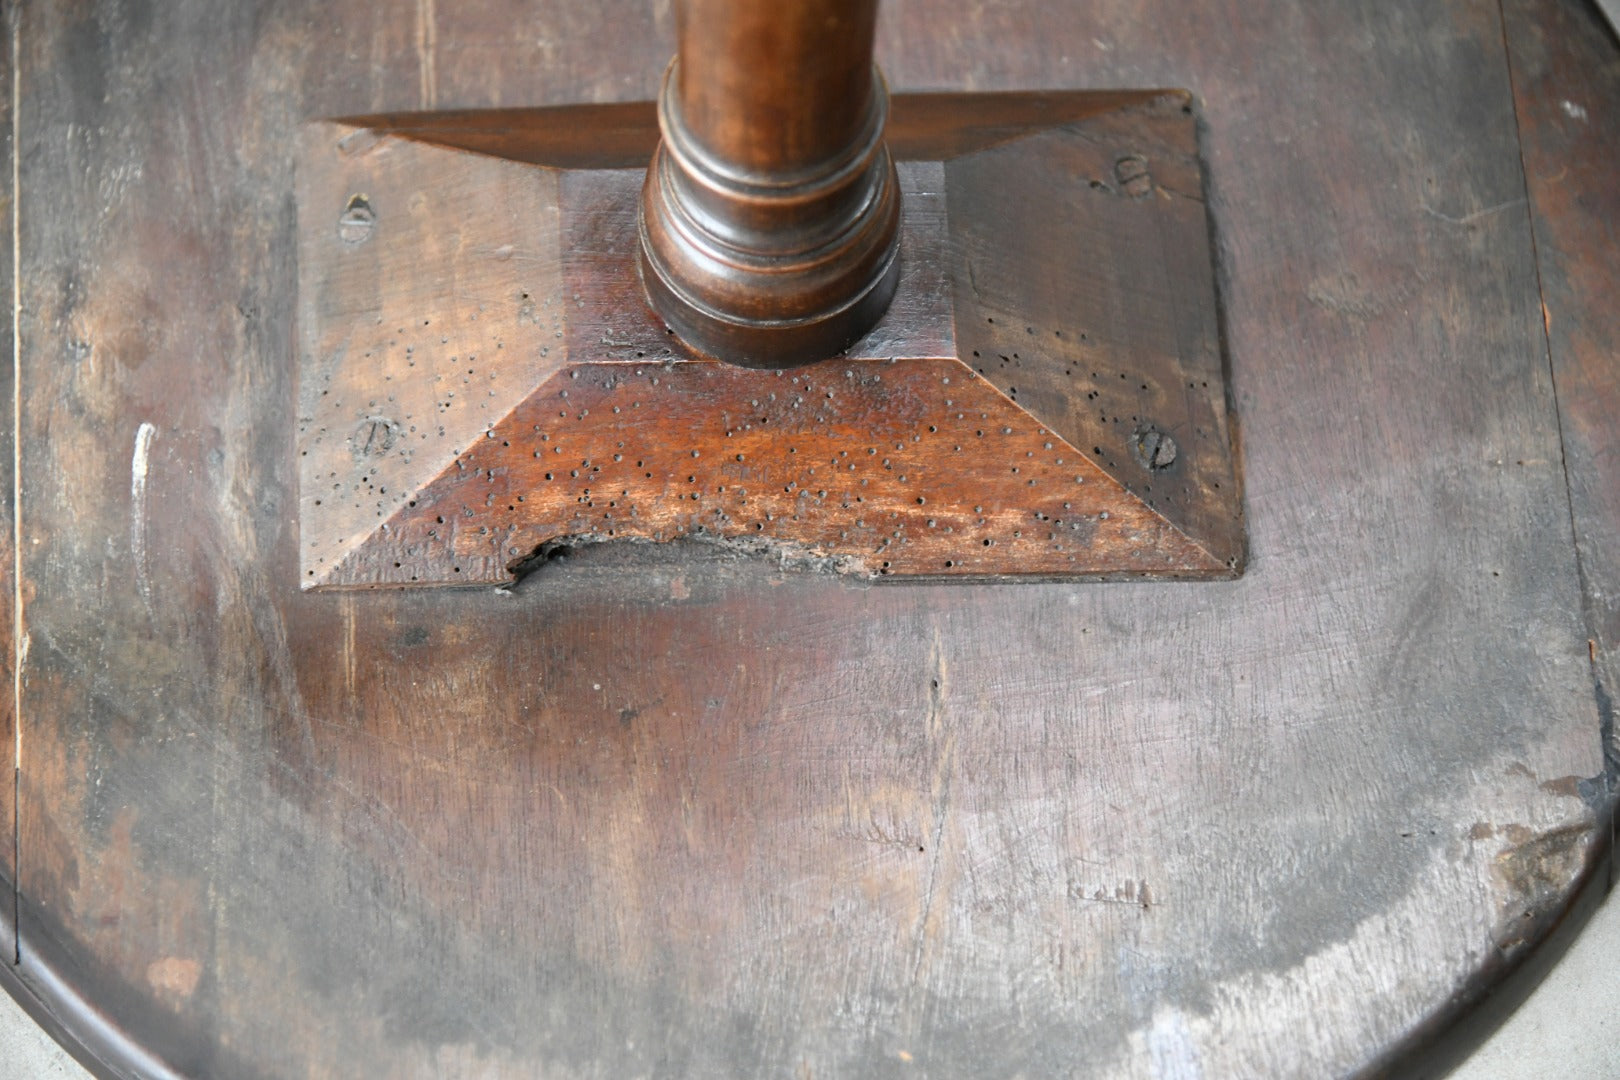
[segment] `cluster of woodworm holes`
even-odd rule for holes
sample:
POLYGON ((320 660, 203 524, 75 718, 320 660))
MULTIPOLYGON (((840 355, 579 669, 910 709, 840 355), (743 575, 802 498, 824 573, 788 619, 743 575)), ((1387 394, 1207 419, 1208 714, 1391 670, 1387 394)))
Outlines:
MULTIPOLYGON (((677 500, 693 502, 686 525, 673 529, 674 534, 744 535, 765 533, 772 522, 791 535, 794 524, 816 517, 810 508, 833 506, 855 517, 836 532, 840 545, 869 544, 874 558, 911 542, 907 526, 955 534, 961 526, 978 548, 989 548, 1004 540, 1026 540, 1024 527, 1004 536, 985 533, 998 508, 975 505, 967 522, 965 508, 930 511, 927 494, 908 495, 902 507, 885 494, 868 499, 869 478, 859 473, 878 468, 893 485, 917 484, 905 470, 918 465, 909 452, 940 431, 940 423, 929 424, 899 441, 840 450, 820 464, 800 463, 793 477, 765 494, 744 484, 718 483, 712 493, 697 484, 715 478, 711 461, 689 470, 654 464, 623 438, 639 410, 656 406, 639 395, 620 396, 628 377, 643 381, 642 395, 667 386, 669 369, 604 364, 583 371, 603 376, 590 381, 591 399, 615 416, 590 436, 599 446, 603 437, 614 438, 613 447, 580 458, 567 454, 567 426, 581 422, 596 425, 589 405, 580 406, 567 386, 548 396, 557 416, 532 424, 526 436, 491 428, 485 436, 505 451, 530 439, 532 458, 556 463, 536 477, 536 484, 560 483, 578 507, 571 522, 555 527, 568 535, 616 536, 640 515, 637 488, 652 482, 662 485, 662 499, 674 487, 677 500), (753 502, 764 505, 758 517, 739 522, 730 509, 753 502), (703 507, 712 495, 722 496, 722 505, 703 507), (602 400, 593 391, 605 391, 614 396, 602 400), (618 486, 617 496, 602 485, 618 486)), ((704 408, 734 417, 723 433, 725 439, 760 428, 802 428, 837 422, 840 403, 860 395, 840 396, 841 386, 882 382, 882 368, 863 364, 860 375, 853 366, 827 381, 808 373, 772 372, 787 383, 782 392, 766 391, 728 415, 711 401, 704 408)), ((1078 512, 1063 517, 1031 509, 1032 541, 1043 526, 1052 549, 1061 552, 1109 517, 1105 510, 1095 519, 1078 512)), ((482 511, 534 517, 525 493, 487 491, 480 507, 467 500, 446 511, 471 523, 482 511)), ((972 428, 972 440, 1020 435, 1011 426, 991 424, 989 412, 959 408, 951 419, 963 434, 950 446, 952 454, 971 450, 965 432, 972 428)), ((480 466, 478 446, 457 459, 458 482, 494 484, 509 468, 480 466)), ((1036 430, 1052 466, 1064 466, 1066 449, 1045 427, 1036 430)), ((1023 458, 1005 467, 1027 487, 1043 482, 1027 473, 1036 450, 1025 450, 1023 458)), ((478 525, 481 536, 515 535, 519 525, 511 520, 504 526, 478 525)), ((787 459, 799 454, 801 437, 782 436, 787 459)), ((437 541, 446 517, 439 512, 427 534, 437 541)), ((749 467, 745 452, 728 455, 727 466, 749 467)), ((668 538, 662 528, 630 531, 657 540, 668 538)), ((509 545, 506 553, 518 561, 529 552, 509 545)), ((698 460, 705 451, 689 448, 676 453, 698 460)), ((942 563, 951 570, 963 561, 961 554, 942 563)), ((892 560, 879 560, 878 573, 890 571, 892 560)), ((568 372, 571 383, 581 379, 581 367, 568 372)), ((1084 473, 1068 473, 1074 483, 1085 483, 1084 473)), ((960 404, 947 397, 946 409, 960 404)), ((940 377, 948 388, 951 375, 940 377)))
MULTIPOLYGON (((345 477, 330 469, 324 479, 330 482, 329 492, 343 493, 347 478, 354 510, 372 509, 376 518, 384 518, 402 505, 414 507, 417 501, 398 492, 390 501, 386 483, 379 478, 379 459, 395 455, 408 463, 414 455, 416 442, 447 438, 446 427, 436 419, 454 408, 459 385, 464 403, 476 402, 480 410, 489 411, 491 399, 498 399, 501 364, 491 363, 480 373, 477 352, 468 352, 464 358, 458 354, 447 357, 446 370, 434 373, 430 381, 441 386, 432 394, 435 421, 422 423, 412 412, 404 411, 397 420, 390 415, 398 404, 396 394, 385 388, 381 398, 368 396, 363 412, 346 403, 342 396, 331 394, 332 370, 324 372, 319 396, 335 419, 328 424, 339 427, 356 469, 345 477), (461 363, 475 364, 462 372, 461 363), (346 413, 354 423, 343 422, 346 413)), ((333 432, 331 426, 321 424, 311 434, 308 421, 300 420, 300 456, 305 458, 333 432)), ((397 349, 412 330, 400 326, 385 344, 364 351, 362 357, 368 361, 384 351, 397 349)), ((404 344, 405 380, 417 365, 417 344, 404 344)), ((424 318, 415 333, 431 333, 432 318, 424 318)), ((492 335, 493 350, 502 352, 504 345, 498 335, 492 335)), ((396 380, 392 371, 382 374, 384 387, 396 380)), ((324 506, 329 494, 313 498, 315 507, 324 506)), ((448 347, 450 336, 441 333, 437 344, 448 347)), ((319 538, 308 540, 311 549, 319 546, 319 538)), ((563 336, 560 328, 553 327, 555 339, 563 336)), ((469 321, 477 322, 478 312, 470 312, 469 321)), ((338 537, 333 546, 343 544, 348 537, 338 537)), ((307 569, 305 575, 314 577, 315 569, 307 569)), ((544 355, 550 346, 540 347, 544 355)))
MULTIPOLYGON (((397 453, 408 461, 412 451, 410 439, 413 435, 425 441, 431 433, 427 430, 419 431, 412 414, 405 413, 401 422, 392 421, 385 417, 377 415, 376 410, 384 404, 372 398, 368 403, 368 419, 362 420, 360 431, 366 433, 367 443, 364 449, 369 452, 378 438, 382 438, 384 451, 391 449, 395 441, 401 444, 397 453)), ((1007 380, 1005 390, 1010 399, 1016 403, 1018 399, 1018 389, 1005 378, 1009 373, 1007 369, 1024 369, 1024 361, 1018 350, 1007 353, 994 352, 995 360, 985 361, 979 349, 972 352, 974 360, 973 366, 977 374, 990 376, 1001 375, 994 380, 999 384, 1007 380)), ((375 498, 375 515, 381 517, 391 508, 383 498, 387 493, 386 487, 372 480, 377 474, 377 468, 373 464, 364 471, 355 486, 355 494, 360 497, 364 488, 364 497, 375 498)), ((1090 371, 1090 376, 1094 388, 1085 395, 1088 401, 1096 402, 1101 396, 1101 387, 1109 381, 1097 371, 1090 371)), ((879 553, 896 540, 903 544, 908 542, 903 529, 896 529, 888 536, 879 538, 879 553)), ((440 412, 446 412, 452 407, 455 396, 454 389, 447 389, 442 400, 435 396, 434 406, 440 412)), ((1099 445, 1093 447, 1093 453, 1098 461, 1111 470, 1117 468, 1112 456, 1099 445)), ((477 366, 467 368, 460 381, 463 388, 470 388, 478 373, 477 366)), ((731 516, 718 507, 713 510, 716 517, 715 524, 722 529, 731 523, 731 516)), ((857 493, 852 501, 847 493, 839 506, 845 510, 852 510, 865 499, 857 493)), ((1120 424, 1122 416, 1109 417, 1105 409, 1098 408, 1099 422, 1120 424)), ((585 489, 579 500, 586 509, 596 509, 596 504, 590 496, 589 489, 585 489)), ((408 368, 416 366, 414 345, 406 345, 405 356, 408 368)), ((767 510, 762 521, 751 522, 755 531, 764 531, 766 521, 774 520, 774 515, 767 510)), ((1151 485, 1143 484, 1143 490, 1149 505, 1156 505, 1161 496, 1153 496, 1151 485)), ((593 523, 588 528, 594 532, 603 532, 610 537, 617 532, 613 527, 600 528, 593 523)), ((1035 519, 1059 525, 1064 524, 1061 518, 1054 521, 1045 515, 1035 511, 1035 519)), ((611 511, 617 507, 617 500, 609 500, 609 505, 603 516, 604 520, 613 520, 611 511)), ((585 459, 581 466, 599 474, 600 465, 585 459)), ((492 382, 498 377, 498 365, 491 365, 486 377, 492 382)), ((1063 368, 1063 375, 1072 379, 1075 373, 1074 365, 1070 363, 1063 368)), ((987 547, 995 545, 996 537, 984 536, 981 540, 982 545, 987 547)), ((327 428, 321 427, 313 441, 318 444, 327 432, 327 428)), ((508 506, 508 512, 516 512, 516 503, 524 501, 522 495, 517 495, 514 503, 508 506)), ((333 401, 331 406, 333 410, 341 414, 343 407, 342 401, 333 401)), ((549 441, 549 433, 540 432, 540 425, 535 425, 535 430, 543 441, 549 441)), ((827 496, 825 489, 816 489, 815 496, 818 500, 824 500, 827 496)), ((857 518, 856 528, 871 531, 863 519, 857 518)), ((840 541, 849 541, 849 529, 843 529, 839 535, 840 541)), ((570 479, 579 479, 580 468, 570 468, 570 479)), ((686 496, 700 503, 703 496, 698 492, 693 492, 686 496)), ((615 461, 622 460, 623 441, 614 455, 615 461)), ((437 437, 446 436, 443 426, 435 424, 437 437)), ((1132 424, 1139 424, 1143 422, 1140 417, 1133 415, 1128 418, 1132 424)), ((866 448, 869 456, 875 456, 879 451, 876 446, 866 448)), ((804 375, 804 389, 808 391, 812 385, 810 378, 804 375)), ((558 417, 565 420, 569 418, 568 409, 561 409, 558 417)), ((796 486, 796 482, 792 482, 783 490, 790 495, 796 486)), ((604 389, 614 389, 618 379, 611 379, 604 389)), ((808 488, 797 491, 800 498, 811 494, 808 488)), ((929 518, 927 524, 929 528, 937 527, 937 519, 929 518)), ((801 394, 791 405, 796 408, 804 401, 801 394)), ((469 362, 476 361, 477 355, 470 352, 465 360, 469 362)), ((1037 335, 1033 327, 1026 327, 1026 333, 1032 337, 1037 335)), ((394 395, 385 393, 385 403, 393 403, 394 395)), ((769 416, 759 416, 759 423, 763 425, 769 422, 769 416)), ((544 478, 549 481, 555 478, 556 472, 547 472, 544 478)), ((1052 331, 1055 338, 1063 339, 1062 330, 1052 331)), ((956 560, 947 560, 945 564, 947 568, 956 566, 956 560)), ((921 433, 914 433, 912 437, 913 442, 921 441, 921 433)), ((1189 382, 1188 389, 1199 389, 1199 383, 1189 382)), ((639 401, 634 401, 631 409, 639 409, 643 404, 639 401)), ((463 508, 466 516, 473 516, 474 512, 471 508, 463 508)), ((898 519, 899 511, 889 511, 891 519, 898 519)), ((1054 530, 1048 538, 1056 543, 1058 535, 1054 530)), ((789 520, 798 521, 798 513, 788 514, 789 520)), ((981 516, 976 523, 982 527, 988 522, 981 516)), ((486 437, 493 437, 495 433, 492 427, 486 431, 486 437)), ((835 458, 828 462, 836 468, 841 463, 835 458)), ((488 388, 487 397, 495 397, 495 389, 488 388)), ((504 347, 498 339, 493 343, 497 350, 504 347)), ((796 375, 791 378, 794 385, 798 384, 801 377, 796 375)), ((334 490, 341 490, 342 485, 340 481, 333 484, 334 490)), ((423 328, 430 327, 431 320, 423 319, 423 328)), ((1129 380, 1127 373, 1119 373, 1120 380, 1129 380)), ((437 374, 434 381, 444 381, 445 375, 437 374)), ((480 407, 488 409, 488 401, 479 401, 480 407)), ((448 338, 441 335, 440 344, 448 344, 448 338)), ((568 391, 564 390, 558 395, 562 399, 566 399, 568 391)), ((918 496, 919 505, 925 504, 926 497, 918 496)), ((636 511, 632 506, 629 510, 629 516, 634 518, 636 511)), ((1014 538, 1021 538, 1021 530, 1014 530, 1014 538)), ((886 560, 880 566, 884 571, 890 567, 886 560)), ((465 471, 465 463, 458 458, 457 464, 465 471)), ((416 499, 407 500, 407 505, 415 507, 416 499)), ((1085 342, 1088 336, 1082 332, 1078 339, 1085 342)), ((1079 522, 1070 522, 1070 527, 1079 529, 1079 522)), ((994 326, 995 318, 987 318, 986 323, 994 326)), ((396 339, 389 342, 389 347, 398 347, 396 339)), ((337 482, 337 472, 331 472, 330 478, 337 482)), ((956 419, 965 420, 965 413, 958 413, 956 419)), ((930 424, 929 433, 936 433, 936 426, 930 424)), ((493 506, 493 495, 486 502, 486 506, 493 506)), ((1140 387, 1144 392, 1149 390, 1148 384, 1144 383, 1140 387)), ((569 373, 577 380, 578 368, 569 373)), ((515 525, 508 525, 506 532, 515 531, 515 525)), ((904 450, 904 443, 898 443, 895 449, 904 450)), ((622 496, 629 497, 629 489, 623 489, 622 496)), ((655 375, 651 382, 655 387, 658 383, 658 379, 655 375)), ((954 526, 946 525, 946 532, 954 531, 954 526)), ((980 420, 987 420, 989 415, 981 413, 980 420)), ((359 509, 361 504, 358 498, 353 507, 359 509)), ((619 412, 622 406, 613 406, 613 412, 619 412)), ((538 457, 542 456, 542 450, 537 450, 533 453, 538 457)), ((1171 499, 1167 493, 1161 497, 1167 502, 1171 499)), ((846 377, 853 377, 853 372, 846 370, 846 377)), ((653 479, 653 474, 647 473, 644 479, 653 479)), ((398 334, 403 335, 407 332, 402 326, 398 334)), ((1011 434, 1013 429, 1004 428, 1004 433, 1011 434)), ((885 468, 890 465, 889 459, 884 458, 885 468)), ((328 396, 329 391, 323 388, 322 396, 328 396)), ((696 482, 695 474, 689 478, 689 482, 696 482)), ((977 430, 976 435, 983 437, 983 430, 977 430)), ((393 376, 387 375, 384 382, 391 381, 393 376)), ((1063 460, 1059 457, 1054 463, 1061 465, 1063 460)), ((357 436, 351 435, 350 440, 351 446, 357 436)), ((796 448, 790 447, 788 452, 797 453, 796 448)), ((1038 432, 1043 436, 1047 434, 1044 428, 1038 432)), ((1204 434, 1201 428, 1195 432, 1200 436, 1204 434)), ((1031 478, 1028 482, 1032 486, 1037 482, 1031 478)), ((321 505, 322 499, 315 499, 316 505, 321 505)), ((451 357, 449 361, 453 364, 458 357, 451 357)), ((481 532, 488 532, 488 527, 481 527, 481 532)), ((511 549, 511 554, 518 554, 517 549, 511 549)), ((958 445, 954 448, 958 453, 962 448, 958 445)), ((1015 465, 1011 470, 1015 473, 1019 470, 1015 465)), ((723 485, 718 490, 723 494, 725 490, 723 485)), ((642 375, 642 371, 637 369, 636 376, 642 375)), ((1053 444, 1047 441, 1046 447, 1051 448, 1053 444)), ((1207 389, 1207 382, 1202 382, 1202 387, 1207 389)), ((975 507, 975 512, 979 513, 983 509, 975 507)), ((851 462, 849 467, 853 470, 856 466, 851 462)), ((829 392, 826 396, 830 400, 833 395, 829 392)), ((637 352, 636 357, 642 357, 643 353, 637 352)), ((372 455, 368 454, 356 454, 361 457, 372 455)), ((503 440, 503 445, 509 445, 509 441, 503 440)), ((1220 488, 1217 481, 1213 487, 1220 488)), ((455 572, 459 572, 461 568, 455 567, 455 572)), ((947 399, 947 408, 952 404, 947 399)), ((1055 374, 1055 368, 1048 375, 1055 374)), ((1077 482, 1083 478, 1076 476, 1077 482)), ((1070 555, 1071 562, 1076 557, 1070 555)), ((373 355, 368 351, 365 356, 373 355)), ((554 446, 552 450, 561 450, 554 446)), ((732 432, 726 431, 728 437, 732 432)), ((693 456, 699 452, 694 450, 693 456)), ((810 472, 815 472, 812 466, 810 472)), ((442 524, 442 514, 439 519, 442 524)))
MULTIPOLYGON (((1118 396, 1112 375, 1125 384, 1127 394, 1134 383, 1143 394, 1153 391, 1151 385, 1126 372, 1109 373, 1085 367, 1073 361, 1055 361, 1044 355, 1034 366, 1027 366, 1019 350, 1000 351, 986 344, 970 352, 975 372, 995 382, 1016 404, 1020 394, 1013 380, 1028 377, 1038 385, 1056 379, 1059 371, 1066 380, 1089 375, 1091 386, 1084 398, 1095 406, 1097 424, 1122 430, 1113 441, 1128 444, 1151 426, 1151 419, 1138 413, 1125 413, 1129 406, 1118 407, 1110 416, 1108 398, 1118 396)), ((1119 477, 1133 490, 1139 489, 1144 501, 1154 509, 1175 504, 1177 491, 1161 489, 1156 494, 1150 480, 1119 477)), ((1117 477, 1119 467, 1111 444, 1107 446, 1099 439, 1092 447, 1093 459, 1117 477)), ((1188 491, 1193 474, 1184 464, 1172 474, 1184 494, 1188 491)), ((1208 380, 1187 380, 1188 391, 1208 391, 1208 380)), ((1042 335, 1032 326, 1025 326, 1025 333, 1038 347, 1042 335)), ((1194 424, 1193 433, 1197 439, 1205 438, 1205 428, 1194 424)), ((1074 393, 1072 385, 1059 384, 1058 389, 1065 394, 1074 393)), ((1066 340, 1062 330, 1053 330, 1053 339, 1066 340)), ((1081 343, 1090 342, 1087 334, 1081 331, 1076 338, 1081 343)), ((986 317, 986 326, 997 326, 994 317, 986 317)), ((1212 488, 1219 491, 1220 482, 1212 481, 1212 488)))

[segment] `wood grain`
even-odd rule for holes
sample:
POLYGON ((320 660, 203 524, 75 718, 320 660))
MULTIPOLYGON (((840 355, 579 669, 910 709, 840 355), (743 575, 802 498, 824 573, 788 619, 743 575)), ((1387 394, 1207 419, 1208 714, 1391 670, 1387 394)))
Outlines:
POLYGON ((301 583, 307 588, 506 584, 558 550, 596 543, 701 541, 789 564, 874 578, 1232 577, 1242 565, 1242 502, 1233 462, 1194 115, 1185 93, 1151 91, 1102 109, 1084 96, 897 97, 890 132, 910 155, 896 181, 906 193, 899 289, 885 318, 835 361, 790 372, 716 370, 648 305, 637 209, 645 170, 595 168, 573 145, 598 126, 609 133, 611 163, 629 126, 621 108, 459 114, 462 130, 419 116, 312 124, 299 145, 299 450, 301 583), (956 105, 967 115, 960 130, 940 115, 956 105))
POLYGON ((1184 85, 1200 98, 1233 397, 1241 423, 1252 563, 1239 582, 881 589, 684 552, 586 552, 513 590, 334 595, 297 590, 292 149, 305 119, 417 109, 647 99, 673 40, 665 6, 627 2, 332 5, 85 2, 21 7, 22 474, 28 650, 20 813, 23 965, 94 1002, 94 1016, 185 1075, 887 1075, 906 1065, 931 1075, 1350 1074, 1381 1069, 1491 986, 1501 960, 1533 947, 1599 850, 1603 764, 1501 20, 1490 2, 1123 4, 890 2, 881 16, 879 58, 897 91, 1184 85), (144 498, 132 499, 132 465, 147 423, 144 498))
POLYGON ((698 354, 749 367, 781 369, 832 358, 869 332, 889 308, 900 274, 900 189, 885 137, 888 89, 872 65, 878 0, 675 0, 678 49, 659 95, 660 144, 644 175, 637 219, 639 269, 649 303, 678 339, 698 354))
MULTIPOLYGON (((9 759, 14 767, 9 778, 0 767, 0 963, 15 956, 15 914, 14 907, 16 816, 15 752, 16 732, 15 694, 16 610, 14 484, 15 424, 0 423, 0 763, 9 759)), ((13 227, 15 211, 13 124, 14 60, 13 47, 16 12, 9 8, 0 17, 6 20, 8 42, 0 51, 0 209, 0 402, 15 402, 14 312, 16 271, 13 227)))
POLYGON ((1620 683, 1620 484, 1615 463, 1620 461, 1620 327, 1612 299, 1620 294, 1620 185, 1615 182, 1616 147, 1620 147, 1620 45, 1597 11, 1571 0, 1514 0, 1503 7, 1523 149, 1525 181, 1533 217, 1547 347, 1559 398, 1564 466, 1568 477, 1607 766, 1609 797, 1620 791, 1620 742, 1614 728, 1614 698, 1620 683))

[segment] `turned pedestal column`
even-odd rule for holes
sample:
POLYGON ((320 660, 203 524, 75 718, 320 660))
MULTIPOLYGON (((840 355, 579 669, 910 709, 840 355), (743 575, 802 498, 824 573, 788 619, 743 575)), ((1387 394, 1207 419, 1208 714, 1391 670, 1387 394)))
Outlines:
POLYGON ((888 94, 872 63, 877 0, 681 0, 677 5, 679 53, 666 74, 659 102, 660 145, 647 177, 641 204, 642 279, 655 309, 685 343, 699 352, 748 367, 782 367, 820 359, 842 350, 870 329, 890 303, 898 276, 899 184, 884 139, 888 94))
POLYGON ((889 96, 872 62, 877 0, 676 0, 677 48, 657 102, 338 119, 310 126, 299 165, 301 580, 308 589, 506 584, 590 545, 692 541, 789 566, 870 578, 1232 577, 1243 565, 1243 514, 1226 421, 1209 227, 1192 104, 1186 92, 1151 90, 889 96))

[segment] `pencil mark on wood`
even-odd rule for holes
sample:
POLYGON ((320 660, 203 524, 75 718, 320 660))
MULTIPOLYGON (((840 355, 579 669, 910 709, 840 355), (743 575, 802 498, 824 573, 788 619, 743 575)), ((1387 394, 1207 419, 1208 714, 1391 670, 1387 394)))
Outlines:
POLYGON ((384 457, 394 446, 400 436, 401 429, 398 423, 386 417, 374 416, 365 419, 357 429, 352 441, 355 457, 360 458, 384 457))

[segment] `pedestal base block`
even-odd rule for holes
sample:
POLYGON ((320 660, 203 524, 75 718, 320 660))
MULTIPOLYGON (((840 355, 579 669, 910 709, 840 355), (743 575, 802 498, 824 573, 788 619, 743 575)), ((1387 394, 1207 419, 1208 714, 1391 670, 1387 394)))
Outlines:
POLYGON ((917 96, 894 98, 889 133, 903 195, 901 280, 886 318, 842 357, 782 372, 741 369, 688 354, 647 305, 637 271, 636 195, 659 132, 651 104, 374 117, 311 124, 305 132, 299 176, 301 577, 306 588, 504 584, 561 548, 597 542, 703 540, 802 566, 879 577, 1231 577, 1241 570, 1244 544, 1240 492, 1228 428, 1207 220, 1192 109, 1181 92, 917 96))

